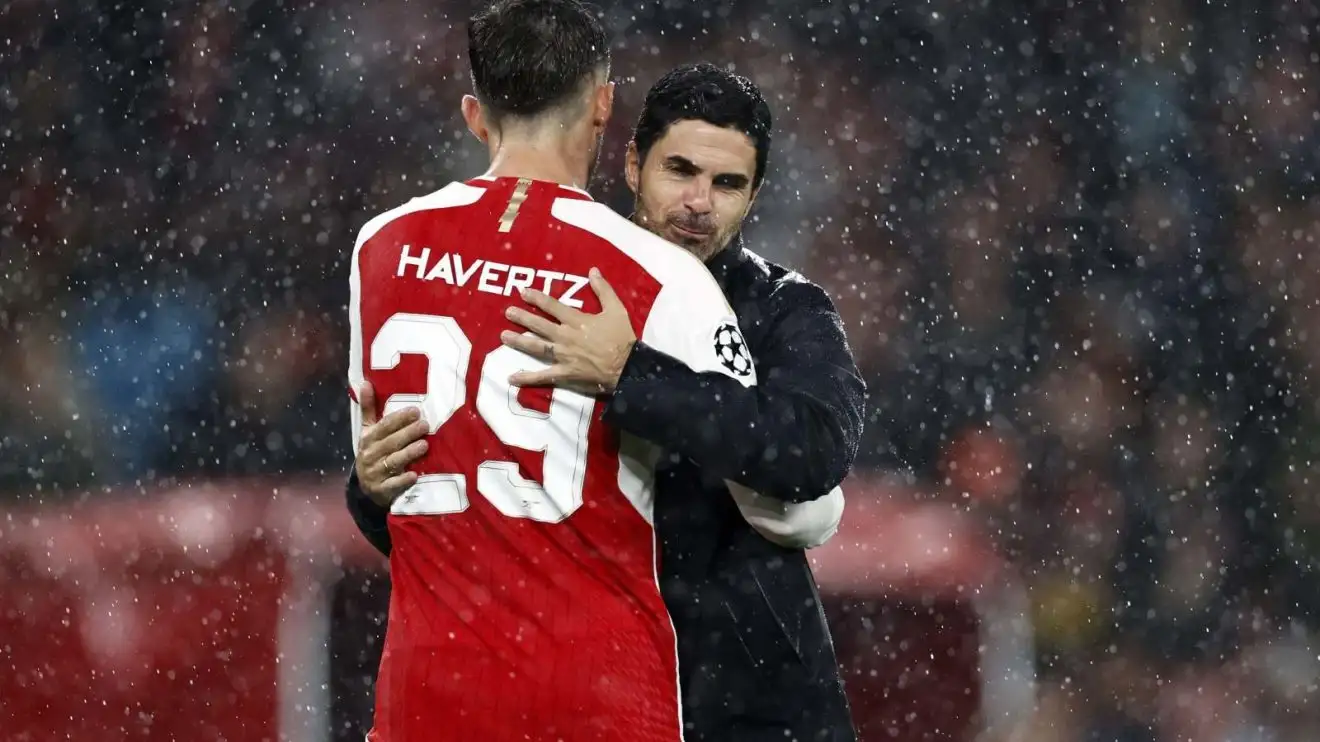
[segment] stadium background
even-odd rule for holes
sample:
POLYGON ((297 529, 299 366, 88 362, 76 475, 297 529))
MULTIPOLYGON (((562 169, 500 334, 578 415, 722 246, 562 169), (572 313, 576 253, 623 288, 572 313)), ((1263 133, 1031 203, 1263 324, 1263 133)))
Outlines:
MULTIPOLYGON (((799 268, 835 294, 872 396, 848 531, 827 555, 840 650, 883 721, 865 721, 866 739, 964 739, 984 725, 991 740, 1311 740, 1316 725, 1319 510, 1316 483, 1319 251, 1316 2, 1193 0, 765 2, 603 4, 621 42, 615 62, 619 104, 594 191, 626 211, 619 171, 629 123, 647 85, 670 65, 703 59, 734 65, 770 93, 777 121, 770 178, 747 231, 751 248, 799 268), (1009 654, 1026 652, 1037 677, 969 678, 958 656, 992 667, 993 631, 1030 632, 1009 654), (1011 723, 962 715, 991 689, 1011 723), (986 548, 1006 567, 986 576, 986 548)), ((336 508, 351 449, 343 384, 345 259, 354 233, 370 214, 484 168, 457 115, 466 2, 259 0, 220 2, 9 0, 0 11, 0 174, 7 199, 0 228, 0 648, 0 736, 16 739, 236 739, 221 727, 274 715, 290 739, 358 738, 343 725, 370 685, 356 666, 370 666, 379 570, 336 508), (318 653, 318 636, 333 637, 333 657, 318 653)))

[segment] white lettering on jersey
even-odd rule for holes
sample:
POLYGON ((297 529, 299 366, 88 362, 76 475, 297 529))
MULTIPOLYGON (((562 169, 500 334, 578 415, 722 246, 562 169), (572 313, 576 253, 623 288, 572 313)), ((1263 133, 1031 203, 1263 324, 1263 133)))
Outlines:
POLYGON ((582 305, 582 301, 575 298, 577 293, 588 284, 588 279, 584 277, 575 275, 564 275, 564 279, 572 282, 572 284, 566 292, 560 297, 560 301, 565 304, 579 309, 582 305))
POLYGON ((510 297, 523 288, 536 288, 537 278, 541 279, 539 290, 554 297, 567 306, 580 309, 584 302, 577 297, 578 292, 589 284, 588 278, 577 275, 477 259, 468 265, 460 254, 442 253, 432 261, 432 249, 428 247, 415 248, 406 244, 401 246, 395 277, 429 281, 438 281, 466 289, 476 276, 474 289, 481 292, 510 297), (555 296, 556 284, 562 289, 564 282, 568 284, 562 294, 555 296))

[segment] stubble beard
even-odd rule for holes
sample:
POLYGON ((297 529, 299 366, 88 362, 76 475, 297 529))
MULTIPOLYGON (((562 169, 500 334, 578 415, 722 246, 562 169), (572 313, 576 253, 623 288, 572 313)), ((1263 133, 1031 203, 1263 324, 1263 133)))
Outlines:
POLYGON ((731 240, 732 235, 716 231, 707 240, 696 241, 666 234, 666 229, 670 222, 663 216, 658 218, 645 211, 640 192, 635 198, 632 220, 636 225, 684 249, 705 263, 725 248, 731 240))

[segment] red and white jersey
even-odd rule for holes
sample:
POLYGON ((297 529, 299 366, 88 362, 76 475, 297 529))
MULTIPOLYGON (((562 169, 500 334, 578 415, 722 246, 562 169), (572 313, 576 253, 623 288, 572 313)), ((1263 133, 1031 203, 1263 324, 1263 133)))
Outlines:
MULTIPOLYGON (((657 451, 652 445, 608 429, 599 420, 603 402, 568 391, 511 387, 509 375, 545 365, 499 343, 502 330, 521 330, 503 316, 523 286, 536 288, 588 313, 601 310, 585 276, 596 266, 617 290, 642 341, 702 371, 720 371, 752 385, 755 370, 728 362, 729 333, 739 334, 736 319, 717 284, 696 257, 632 224, 576 189, 546 182, 506 178, 455 183, 371 220, 360 233, 352 257, 350 383, 372 382, 385 412, 419 406, 431 429, 429 453, 415 466, 420 481, 393 504, 390 514, 392 595, 372 739, 381 742, 530 740, 676 742, 681 736, 675 638, 656 581, 656 542, 652 525, 652 481, 657 451)), ((354 403, 354 441, 361 437, 360 413, 354 403)))

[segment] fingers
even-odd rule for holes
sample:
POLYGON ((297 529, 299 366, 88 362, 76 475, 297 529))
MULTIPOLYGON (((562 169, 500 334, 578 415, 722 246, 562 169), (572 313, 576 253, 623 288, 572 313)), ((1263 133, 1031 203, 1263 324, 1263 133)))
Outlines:
POLYGON ((403 474, 408 466, 424 456, 430 447, 426 440, 417 440, 399 449, 391 451, 383 457, 381 463, 386 477, 394 477, 403 474))
POLYGON ((429 425, 424 421, 417 421, 382 439, 366 452, 368 459, 379 458, 387 462, 392 462, 396 464, 389 469, 391 474, 397 473, 413 460, 425 452, 426 442, 424 438, 429 432, 429 425), (423 447, 420 454, 406 460, 400 460, 403 453, 420 444, 423 447))
POLYGON ((356 390, 357 397, 362 416, 364 426, 370 426, 376 424, 379 420, 373 384, 365 380, 356 390))
POLYGON ((421 421, 421 411, 417 408, 406 408, 389 414, 374 424, 364 428, 359 444, 359 450, 364 450, 381 440, 416 422, 421 421))
POLYGON ((552 386, 562 378, 562 374, 555 366, 546 369, 535 371, 520 371, 510 376, 509 383, 514 386, 521 387, 552 386))
POLYGON ((387 479, 377 486, 369 488, 363 482, 363 490, 371 499, 379 505, 387 508, 391 506, 392 502, 417 483, 418 475, 412 472, 405 472, 399 475, 387 479))
POLYGON ((424 435, 426 431, 425 422, 419 422, 378 443, 358 457, 356 464, 359 481, 364 492, 374 501, 383 506, 389 506, 395 499, 418 481, 418 475, 406 469, 425 455, 429 449, 428 441, 422 439, 400 444, 397 436, 419 432, 424 435))
POLYGON ((501 335, 501 340, 504 345, 522 352, 543 362, 553 362, 555 354, 553 344, 533 335, 515 333, 510 331, 503 331, 501 335))
POLYGON ((507 319, 549 340, 557 339, 561 326, 545 318, 518 307, 509 307, 505 313, 507 319))
POLYGON ((399 475, 386 480, 380 487, 380 493, 385 501, 390 503, 417 483, 418 479, 418 475, 413 472, 407 471, 399 475))
POLYGON ((598 269, 593 267, 589 272, 589 284, 601 303, 602 310, 606 309, 623 308, 623 304, 612 287, 604 278, 598 269))
POLYGON ((523 289, 520 296, 529 304, 543 311, 562 323, 571 323, 576 324, 580 318, 581 313, 571 308, 554 298, 534 289, 523 289))

